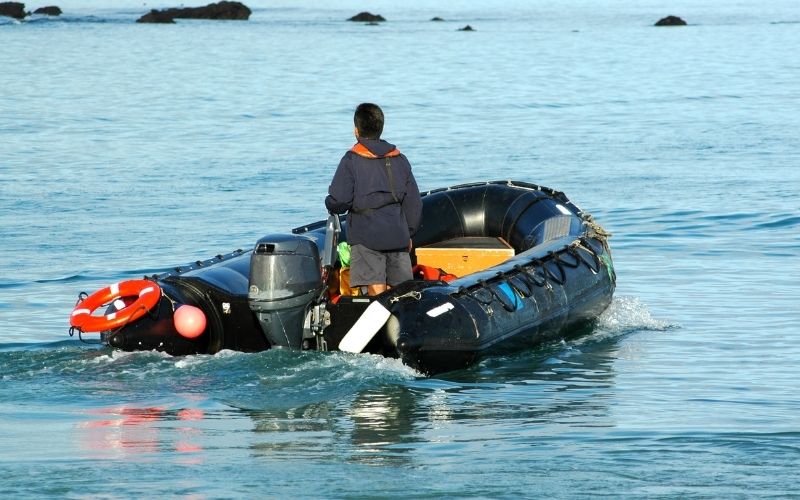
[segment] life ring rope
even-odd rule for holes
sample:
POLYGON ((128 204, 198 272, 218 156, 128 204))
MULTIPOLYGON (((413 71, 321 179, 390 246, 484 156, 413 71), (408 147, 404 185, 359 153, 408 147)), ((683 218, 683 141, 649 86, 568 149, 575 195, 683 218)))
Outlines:
POLYGON ((84 298, 82 293, 72 312, 70 318, 71 327, 83 332, 100 332, 121 327, 140 318, 157 305, 161 297, 161 289, 157 283, 144 279, 128 280, 110 285, 84 298), (92 315, 96 310, 113 303, 116 310, 108 314, 98 316, 92 315), (137 297, 131 304, 127 305, 120 299, 137 297))

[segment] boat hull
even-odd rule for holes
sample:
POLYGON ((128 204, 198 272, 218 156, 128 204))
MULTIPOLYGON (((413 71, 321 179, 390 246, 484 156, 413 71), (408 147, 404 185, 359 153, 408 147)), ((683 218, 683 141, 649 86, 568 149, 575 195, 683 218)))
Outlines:
MULTIPOLYGON (((224 349, 252 352, 278 347, 304 349, 335 350, 372 301, 377 300, 391 313, 362 351, 398 358, 423 373, 432 374, 468 367, 484 356, 521 349, 584 331, 611 302, 615 286, 615 275, 606 233, 562 193, 536 185, 507 181, 497 181, 451 187, 423 193, 423 223, 413 242, 417 248, 456 238, 497 238, 510 244, 516 255, 498 265, 448 281, 414 279, 375 298, 326 295, 308 304, 305 324, 293 324, 296 339, 283 345, 274 336, 266 333, 265 318, 253 304, 254 284, 265 281, 253 277, 259 250, 276 246, 261 239, 253 251, 240 250, 182 266, 163 274, 149 277, 161 286, 163 297, 157 307, 140 320, 102 335, 106 344, 124 350, 158 350, 177 355, 217 352, 224 349), (174 325, 172 313, 181 303, 196 306, 206 314, 207 326, 202 335, 193 339, 181 337, 174 325), (321 302, 326 320, 319 332, 309 332, 310 311, 321 302)), ((325 241, 325 221, 294 229, 289 237, 278 238, 280 249, 293 244, 293 237, 321 252, 325 241)), ((280 310, 280 302, 268 303, 269 308, 280 310)), ((339 238, 346 240, 346 223, 339 238)), ((317 295, 312 288, 305 295, 317 295)))

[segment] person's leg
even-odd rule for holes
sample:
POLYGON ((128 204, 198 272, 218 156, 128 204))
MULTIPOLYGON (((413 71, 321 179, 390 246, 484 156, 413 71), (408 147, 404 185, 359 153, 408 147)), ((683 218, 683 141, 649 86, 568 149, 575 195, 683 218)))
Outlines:
POLYGON ((386 255, 381 252, 375 251, 361 245, 353 245, 351 250, 350 284, 352 287, 359 286, 366 286, 368 291, 368 295, 376 295, 386 290, 386 255))
POLYGON ((370 296, 374 296, 384 292, 389 288, 386 284, 374 284, 367 286, 367 294, 370 296))
POLYGON ((408 252, 392 252, 386 254, 386 276, 389 287, 395 286, 405 281, 413 279, 411 260, 408 252))

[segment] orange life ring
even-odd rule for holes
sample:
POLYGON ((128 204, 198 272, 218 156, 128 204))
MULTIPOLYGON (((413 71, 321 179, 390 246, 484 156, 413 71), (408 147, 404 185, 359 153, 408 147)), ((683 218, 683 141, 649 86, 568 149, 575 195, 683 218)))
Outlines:
POLYGON ((139 318, 154 307, 158 303, 161 296, 161 290, 157 283, 145 279, 124 281, 99 290, 76 305, 71 314, 70 324, 84 332, 100 332, 116 328, 139 318), (136 296, 136 300, 113 312, 106 315, 98 316, 93 315, 95 310, 118 299, 136 296))

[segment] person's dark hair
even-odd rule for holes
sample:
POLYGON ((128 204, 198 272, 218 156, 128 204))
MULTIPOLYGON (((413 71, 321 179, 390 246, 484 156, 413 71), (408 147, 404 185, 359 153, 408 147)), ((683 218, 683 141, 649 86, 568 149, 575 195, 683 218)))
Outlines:
POLYGON ((384 124, 384 116, 382 110, 378 105, 370 103, 362 103, 356 108, 354 116, 354 123, 361 137, 372 139, 379 139, 382 133, 384 124))

